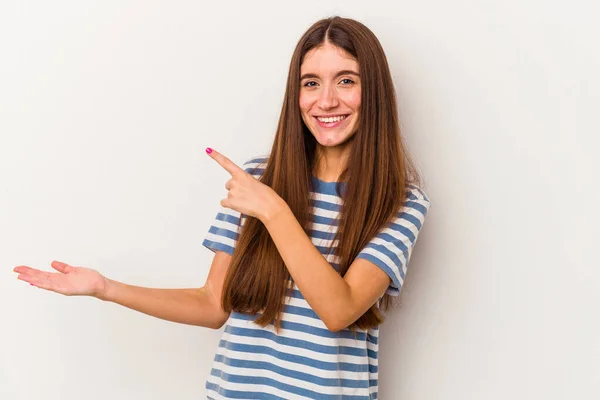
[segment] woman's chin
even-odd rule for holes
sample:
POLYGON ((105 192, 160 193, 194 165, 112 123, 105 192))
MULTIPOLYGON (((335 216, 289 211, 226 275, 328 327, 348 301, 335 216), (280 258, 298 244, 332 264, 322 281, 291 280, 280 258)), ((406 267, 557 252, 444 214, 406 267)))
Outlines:
POLYGON ((312 134, 321 146, 328 147, 332 147, 341 146, 347 144, 352 135, 345 134, 344 132, 318 132, 312 134))

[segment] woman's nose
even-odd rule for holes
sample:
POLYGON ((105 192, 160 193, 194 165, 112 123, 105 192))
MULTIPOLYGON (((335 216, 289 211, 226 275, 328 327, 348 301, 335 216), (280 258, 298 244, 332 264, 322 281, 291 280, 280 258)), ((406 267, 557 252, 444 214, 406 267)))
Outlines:
POLYGON ((318 100, 318 106, 322 109, 329 109, 337 107, 339 103, 336 91, 334 87, 327 85, 323 86, 318 100))

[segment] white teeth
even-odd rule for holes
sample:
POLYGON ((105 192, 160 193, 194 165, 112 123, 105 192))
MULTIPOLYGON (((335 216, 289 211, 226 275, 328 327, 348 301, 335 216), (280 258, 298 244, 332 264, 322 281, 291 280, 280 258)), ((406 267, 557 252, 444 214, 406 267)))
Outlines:
POLYGON ((318 120, 325 123, 328 123, 340 121, 346 118, 346 116, 337 116, 335 117, 329 117, 325 118, 321 117, 317 117, 318 120))

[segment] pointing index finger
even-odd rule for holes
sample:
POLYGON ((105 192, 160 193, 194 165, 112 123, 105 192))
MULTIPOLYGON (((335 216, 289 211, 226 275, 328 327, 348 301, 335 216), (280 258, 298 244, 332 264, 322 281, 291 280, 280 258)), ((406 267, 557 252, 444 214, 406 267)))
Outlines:
POLYGON ((237 165, 232 161, 222 154, 211 148, 207 148, 206 151, 209 156, 213 159, 222 167, 228 172, 230 173, 232 177, 233 177, 241 173, 246 173, 243 169, 237 165))

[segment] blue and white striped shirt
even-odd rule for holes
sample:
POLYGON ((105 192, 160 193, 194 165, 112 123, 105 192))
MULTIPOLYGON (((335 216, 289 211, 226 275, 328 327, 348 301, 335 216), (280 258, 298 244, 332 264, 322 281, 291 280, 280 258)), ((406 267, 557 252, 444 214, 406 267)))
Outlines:
MULTIPOLYGON (((264 328, 253 323, 255 316, 232 312, 225 326, 206 385, 207 399, 257 399, 280 400, 305 399, 357 400, 378 399, 378 327, 366 330, 357 328, 357 337, 347 328, 334 333, 328 329, 295 286, 292 295, 286 297, 280 333, 276 333, 272 324, 264 328)), ((430 204, 425 192, 414 186, 410 186, 407 200, 393 222, 383 229, 356 257, 369 260, 384 270, 392 278, 386 293, 397 296, 404 280, 410 256, 430 204)), ((333 267, 339 269, 339 257, 329 254, 337 227, 337 220, 341 199, 335 192, 336 182, 325 182, 313 177, 314 189, 311 193, 312 219, 311 240, 333 267)), ((232 254, 239 232, 238 223, 241 216, 243 225, 246 217, 231 209, 222 208, 203 242, 204 246, 214 251, 220 250, 232 254)), ((263 174, 267 158, 256 158, 244 164, 245 170, 257 178, 263 174)))

